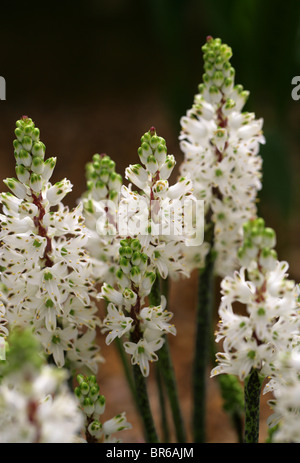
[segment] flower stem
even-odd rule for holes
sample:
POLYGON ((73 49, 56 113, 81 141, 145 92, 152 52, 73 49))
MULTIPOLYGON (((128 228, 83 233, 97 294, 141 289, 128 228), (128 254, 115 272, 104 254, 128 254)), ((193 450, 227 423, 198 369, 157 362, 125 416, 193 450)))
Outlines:
POLYGON ((150 406, 148 395, 146 382, 145 378, 142 374, 139 365, 133 365, 133 373, 135 384, 136 393, 138 405, 141 417, 144 425, 144 429, 145 439, 147 443, 159 443, 158 439, 153 418, 150 406))
POLYGON ((138 401, 136 392, 135 387, 135 385, 131 369, 127 359, 127 356, 124 350, 121 340, 117 337, 114 342, 120 358, 129 389, 130 391, 135 404, 138 408, 138 401))
POLYGON ((163 443, 167 443, 170 441, 170 437, 169 426, 167 415, 166 404, 164 386, 162 380, 162 375, 160 370, 159 365, 156 365, 155 374, 158 391, 159 397, 159 401, 161 413, 161 425, 163 437, 162 441, 163 443))
POLYGON ((260 397, 261 389, 263 378, 256 369, 252 369, 250 373, 246 378, 244 384, 245 410, 245 422, 244 443, 258 443, 259 435, 259 425, 260 403, 260 397))
POLYGON ((212 245, 207 255, 204 269, 199 271, 198 290, 198 302, 196 320, 196 332, 195 351, 193 377, 193 394, 194 398, 193 421, 193 425, 194 443, 205 443, 206 411, 206 394, 207 370, 209 359, 209 355, 211 338, 212 318, 214 271, 214 254, 212 245))
MULTIPOLYGON (((176 435, 177 442, 184 443, 186 439, 184 424, 180 407, 177 388, 176 380, 167 337, 165 335, 165 342, 159 352, 159 363, 158 363, 166 388, 167 393, 170 403, 176 435)), ((157 305, 161 304, 160 279, 158 275, 153 285, 151 292, 149 296, 150 304, 157 305)))

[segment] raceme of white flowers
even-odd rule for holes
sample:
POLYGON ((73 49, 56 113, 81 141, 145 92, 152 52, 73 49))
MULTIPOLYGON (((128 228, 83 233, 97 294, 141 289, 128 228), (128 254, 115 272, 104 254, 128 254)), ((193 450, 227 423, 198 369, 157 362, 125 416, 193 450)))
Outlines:
POLYGON ((295 347, 292 351, 286 352, 282 352, 278 355, 276 372, 265 388, 264 393, 273 391, 274 399, 269 401, 269 405, 273 408, 274 412, 268 419, 269 428, 274 431, 272 437, 272 442, 287 443, 300 443, 300 356, 299 347, 295 347))
POLYGON ((119 241, 117 228, 116 211, 118 207, 120 192, 122 184, 122 177, 115 170, 115 162, 108 155, 96 153, 93 157, 91 162, 87 163, 86 168, 87 190, 82 196, 81 200, 83 204, 83 213, 85 220, 85 224, 89 232, 88 240, 85 246, 91 257, 94 270, 94 276, 97 281, 102 283, 106 282, 113 285, 115 282, 115 275, 118 258, 119 241))
POLYGON ((65 368, 58 368, 54 365, 47 365, 40 353, 41 347, 31 331, 17 331, 9 335, 7 362, 1 362, 0 403, 0 443, 77 443, 84 424, 84 415, 78 406, 78 401, 68 386, 67 381, 69 374, 65 368))
POLYGON ((157 306, 145 306, 145 299, 149 294, 156 278, 155 267, 149 266, 148 257, 142 250, 141 242, 136 238, 127 238, 120 241, 121 246, 119 250, 120 256, 119 269, 116 274, 118 282, 117 290, 105 282, 102 287, 100 295, 107 303, 107 314, 103 322, 103 332, 108 333, 106 337, 106 343, 110 344, 115 338, 122 338, 125 334, 127 338, 123 345, 126 352, 131 355, 131 361, 133 365, 138 364, 144 377, 149 375, 149 362, 157 361, 158 357, 156 353, 164 343, 164 335, 168 333, 175 335, 177 330, 169 322, 173 315, 166 310, 166 298, 161 295, 161 304, 157 306))
POLYGON ((224 278, 221 283, 222 296, 219 311, 220 320, 216 334, 216 342, 223 341, 224 352, 219 352, 216 356, 218 364, 211 372, 212 376, 224 373, 233 374, 244 380, 249 374, 252 369, 257 369, 264 378, 278 374, 278 354, 284 352, 290 352, 299 342, 299 315, 298 286, 288 278, 288 262, 278 261, 276 252, 274 248, 276 239, 273 229, 266 227, 262 218, 257 218, 244 224, 244 240, 238 254, 242 267, 231 276, 224 278), (235 306, 241 307, 237 312, 235 306))
POLYGON ((138 155, 142 164, 134 164, 126 168, 125 176, 132 183, 128 186, 122 185, 119 207, 119 218, 122 230, 118 231, 124 236, 137 237, 140 241, 142 248, 161 277, 175 279, 179 276, 190 276, 182 251, 182 244, 193 247, 196 240, 201 242, 204 229, 203 223, 199 219, 195 226, 192 213, 194 203, 196 207, 196 218, 201 217, 202 209, 202 202, 197 202, 193 192, 193 185, 188 175, 182 177, 173 185, 169 185, 169 178, 176 163, 174 156, 167 153, 166 140, 157 135, 155 128, 152 128, 141 137, 141 145, 138 150, 138 155), (132 191, 133 185, 137 187, 139 191, 132 191))
MULTIPOLYGON (((181 119, 180 147, 184 154, 184 161, 180 167, 181 175, 190 174, 193 183, 194 195, 199 199, 203 199, 205 204, 206 220, 214 224, 214 241, 213 246, 216 253, 215 272, 222 277, 229 275, 237 268, 236 252, 240 245, 242 237, 241 229, 244 222, 256 216, 256 202, 257 192, 261 187, 261 170, 262 160, 259 154, 259 145, 265 141, 262 132, 263 119, 256 119, 254 113, 241 112, 250 93, 240 85, 235 85, 235 71, 230 62, 233 50, 217 38, 208 37, 203 49, 204 55, 204 68, 203 83, 199 85, 199 93, 195 95, 193 105, 181 119)), ((203 259, 209 248, 209 244, 205 241, 196 254, 192 248, 186 249, 191 268, 203 266, 203 259)))
POLYGON ((113 434, 127 429, 131 429, 131 425, 127 420, 125 411, 102 423, 99 419, 105 410, 106 401, 104 396, 99 393, 100 389, 95 376, 94 375, 86 376, 80 374, 77 377, 78 385, 75 389, 75 393, 79 401, 80 406, 85 416, 86 440, 90 443, 114 443, 121 442, 121 440, 112 436, 113 434))
POLYGON ((57 366, 61 367, 67 364, 72 369, 84 367, 96 371, 99 358, 98 348, 94 342, 99 321, 96 313, 97 309, 94 299, 95 293, 91 261, 84 248, 88 238, 82 213, 82 204, 71 210, 61 202, 72 186, 67 178, 52 185, 50 179, 56 163, 56 158, 52 157, 45 160, 45 146, 40 140, 39 130, 30 118, 23 116, 16 124, 14 146, 17 178, 9 178, 4 181, 10 191, 1 193, 0 198, 2 209, 0 216, 1 228, 0 236, 1 242, 0 255, 2 298, 5 308, 6 328, 30 325, 44 347, 47 354, 52 356, 57 366))
POLYGON ((29 378, 28 372, 24 370, 24 377, 18 377, 18 381, 12 383, 9 377, 3 381, 0 386, 0 443, 71 443, 76 442, 76 434, 81 431, 83 424, 83 417, 78 408, 78 404, 66 383, 65 371, 46 364, 37 375, 29 378))

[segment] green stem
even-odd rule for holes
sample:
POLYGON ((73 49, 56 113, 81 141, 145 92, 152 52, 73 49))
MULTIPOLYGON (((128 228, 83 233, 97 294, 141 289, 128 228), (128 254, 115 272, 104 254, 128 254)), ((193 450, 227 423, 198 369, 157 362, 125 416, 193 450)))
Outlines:
POLYGON ((183 418, 181 412, 179 401, 174 369, 172 364, 169 346, 169 344, 165 336, 165 342, 159 352, 159 357, 160 369, 162 373, 168 396, 171 408, 177 441, 177 442, 182 443, 186 443, 186 437, 183 418))
POLYGON ((167 443, 170 441, 169 428, 167 416, 167 415, 164 386, 162 382, 162 375, 158 364, 155 369, 157 388, 158 388, 159 400, 160 407, 161 413, 161 425, 163 436, 163 443, 167 443))
POLYGON ((260 397, 261 389, 263 378, 256 369, 252 369, 250 373, 246 378, 244 384, 245 410, 245 424, 244 443, 258 443, 259 437, 259 426, 260 404, 260 397))
POLYGON ((221 374, 216 377, 218 381, 223 401, 223 409, 229 416, 233 425, 233 427, 236 432, 238 443, 243 443, 243 439, 244 411, 245 408, 244 403, 244 392, 239 380, 236 376, 228 374, 221 374))
POLYGON ((121 340, 117 337, 114 342, 115 345, 119 355, 123 368, 124 373, 127 381, 128 386, 132 396, 134 402, 137 407, 137 403, 138 405, 137 397, 134 380, 130 366, 128 362, 127 356, 124 350, 121 340))
MULTIPOLYGON (((180 407, 175 374, 173 366, 167 337, 165 335, 165 342, 159 352, 159 366, 166 388, 167 393, 171 408, 176 435, 177 442, 183 443, 186 442, 186 438, 184 426, 184 423, 181 412, 180 407)), ((161 303, 160 283, 160 279, 158 275, 153 285, 151 292, 149 296, 150 304, 157 306, 161 303)))
POLYGON ((212 318, 212 314, 214 283, 214 264, 213 249, 212 245, 207 255, 204 269, 199 271, 198 290, 198 302, 196 320, 196 331, 195 352, 193 376, 193 395, 194 399, 193 420, 193 425, 194 443, 205 443, 206 411, 206 395, 207 369, 209 361, 209 354, 211 338, 212 318))
POLYGON ((135 383, 135 387, 137 396, 137 401, 141 417, 144 425, 144 429, 145 439, 147 443, 159 443, 158 439, 153 418, 150 406, 148 395, 146 382, 145 378, 142 374, 139 365, 133 365, 133 374, 135 383))
MULTIPOLYGON (((137 400, 135 386, 130 366, 128 363, 127 357, 122 344, 121 340, 117 337, 114 341, 114 344, 118 352, 123 368, 126 380, 127 380, 128 386, 135 404, 137 407, 137 400)), ((106 306, 107 308, 107 303, 106 306)))

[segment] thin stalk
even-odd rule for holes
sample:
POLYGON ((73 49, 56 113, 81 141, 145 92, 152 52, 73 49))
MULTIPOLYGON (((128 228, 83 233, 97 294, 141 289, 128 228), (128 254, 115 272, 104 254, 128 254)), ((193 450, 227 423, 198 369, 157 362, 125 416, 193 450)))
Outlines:
POLYGON ((121 340, 117 337, 114 342, 115 345, 119 355, 123 368, 124 373, 127 381, 128 386, 132 396, 132 398, 136 406, 138 406, 137 394, 136 393, 134 379, 132 374, 132 370, 127 358, 127 355, 124 350, 121 340))
POLYGON ((137 407, 137 400, 135 386, 133 377, 131 369, 127 359, 127 357, 120 339, 119 338, 115 338, 114 343, 115 346, 119 355, 124 372, 126 380, 134 402, 137 407))
MULTIPOLYGON (((237 437, 238 443, 243 443, 244 435, 243 437, 244 425, 244 391, 243 387, 240 383, 239 379, 234 375, 224 374, 220 374, 215 377, 215 379, 218 383, 223 401, 223 407, 224 411, 228 414, 231 420, 232 425, 237 437)), ((211 344, 211 363, 214 367, 216 364, 216 344, 213 336, 211 344)))
POLYGON ((145 439, 147 443, 157 443, 159 442, 150 406, 148 395, 146 382, 145 378, 142 374, 139 365, 133 365, 133 374, 135 383, 135 387, 137 395, 137 400, 140 413, 141 417, 143 421, 144 429, 145 439))
MULTIPOLYGON (((193 374, 193 398, 194 402, 193 417, 193 427, 194 443, 205 443, 206 413, 206 396, 207 370, 210 354, 209 356, 211 337, 214 282, 214 254, 213 247, 211 244, 211 248, 206 257, 205 266, 199 273, 198 288, 198 301, 196 319, 196 329, 195 352, 193 374)), ((212 243, 212 237, 210 241, 212 243)))
MULTIPOLYGON (((149 398, 147 389, 147 385, 146 378, 144 377, 138 364, 133 364, 133 375, 135 387, 138 410, 139 410, 140 416, 143 422, 145 439, 147 443, 157 443, 159 442, 151 410, 149 398)), ((138 296, 135 306, 131 307, 131 311, 130 313, 135 323, 134 330, 130 334, 130 340, 136 344, 141 338, 140 324, 139 323, 138 315, 140 311, 140 299, 138 296)))
POLYGON ((259 427, 260 405, 260 397, 263 378, 259 373, 257 369, 252 369, 250 373, 246 378, 244 384, 245 410, 245 422, 244 443, 258 443, 259 437, 259 427))
POLYGON ((161 366, 160 369, 162 373, 164 382, 166 387, 168 397, 172 413, 176 436, 177 442, 182 443, 186 443, 186 436, 183 419, 180 407, 179 401, 176 381, 175 374, 172 362, 170 353, 169 344, 165 336, 165 342, 159 352, 159 362, 161 366))
POLYGON ((160 370, 159 365, 157 365, 155 371, 156 380, 158 391, 159 397, 159 401, 161 413, 161 425, 163 438, 162 441, 163 443, 167 443, 170 441, 170 437, 169 426, 167 415, 166 404, 164 386, 162 380, 162 375, 160 370))
POLYGON ((243 443, 244 435, 243 437, 244 427, 244 411, 245 407, 244 402, 244 391, 237 377, 233 375, 227 374, 221 374, 216 377, 220 388, 221 395, 223 400, 223 408, 230 418, 234 429, 237 435, 238 443, 243 443))
MULTIPOLYGON (((183 443, 186 442, 186 435, 184 427, 184 423, 180 407, 175 374, 172 362, 167 336, 166 335, 164 344, 158 353, 159 357, 159 367, 163 378, 171 408, 175 430, 177 442, 183 443)), ((160 281, 158 274, 149 296, 150 304, 158 306, 161 302, 160 281)))

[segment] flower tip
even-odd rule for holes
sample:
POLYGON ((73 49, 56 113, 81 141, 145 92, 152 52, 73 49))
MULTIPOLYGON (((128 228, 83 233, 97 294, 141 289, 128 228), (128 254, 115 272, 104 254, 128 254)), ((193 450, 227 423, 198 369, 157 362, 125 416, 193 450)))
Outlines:
POLYGON ((210 35, 209 34, 206 38, 207 43, 208 42, 212 40, 214 38, 210 35))
POLYGON ((155 135, 156 133, 156 128, 153 126, 151 126, 149 131, 151 136, 155 135))

